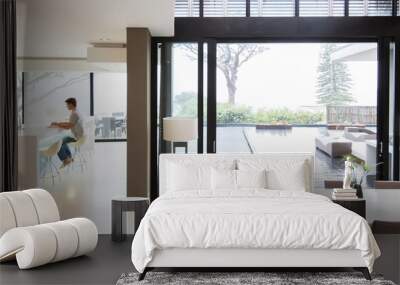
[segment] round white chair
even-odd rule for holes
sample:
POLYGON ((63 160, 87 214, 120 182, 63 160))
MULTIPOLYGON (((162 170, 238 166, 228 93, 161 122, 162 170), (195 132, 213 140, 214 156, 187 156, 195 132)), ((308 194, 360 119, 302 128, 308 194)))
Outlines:
POLYGON ((29 189, 31 190, 8 192, 0 193, 0 215, 1 219, 0 228, 0 262, 16 259, 20 269, 27 269, 75 257, 86 254, 95 249, 98 241, 98 232, 94 223, 86 218, 77 218, 60 221, 60 218, 57 206, 53 198, 47 191, 40 189, 29 189))

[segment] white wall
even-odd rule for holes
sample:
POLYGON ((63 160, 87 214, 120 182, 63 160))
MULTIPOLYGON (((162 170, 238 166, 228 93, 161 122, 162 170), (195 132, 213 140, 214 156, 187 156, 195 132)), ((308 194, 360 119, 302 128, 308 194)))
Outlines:
POLYGON ((63 181, 69 181, 52 186, 48 184, 47 188, 54 197, 59 207, 61 215, 63 219, 82 216, 93 220, 97 227, 100 234, 111 234, 111 201, 113 197, 126 195, 126 142, 108 142, 106 143, 95 143, 92 165, 88 166, 91 170, 89 180, 86 180, 87 177, 74 174, 70 176, 73 181, 66 179, 63 181))
POLYGON ((174 32, 174 0, 17 0, 17 14, 18 56, 30 57, 85 58, 87 48, 91 42, 126 42, 126 27, 148 27, 153 36, 172 36, 174 32))
MULTIPOLYGON (((69 167, 58 170, 59 174, 53 182, 51 178, 44 178, 38 179, 39 186, 49 191, 55 198, 60 209, 61 217, 66 218, 81 216, 89 218, 95 222, 100 233, 106 234, 111 232, 111 197, 126 195, 126 142, 93 143, 94 137, 94 129, 84 127, 88 138, 81 150, 86 162, 82 168, 78 159, 69 167)), ((24 133, 34 135, 38 137, 39 148, 45 148, 57 141, 61 140, 63 136, 68 135, 68 131, 61 133, 53 129, 48 129, 47 126, 53 121, 67 121, 69 113, 65 106, 65 99, 69 97, 76 97, 78 101, 78 108, 83 117, 89 116, 90 105, 89 74, 80 72, 25 72, 25 98, 24 102, 25 122, 24 133)), ((118 89, 109 82, 108 93, 102 95, 102 99, 110 101, 115 100, 113 89, 118 89)), ((54 155, 52 159, 56 169, 60 167, 61 161, 54 155)), ((42 156, 39 164, 41 171, 45 170, 45 161, 42 156)), ((120 82, 111 82, 119 86, 120 82)), ((105 81, 104 76, 98 79, 105 81)))
POLYGON ((94 177, 95 180, 93 186, 95 195, 92 202, 94 206, 93 209, 93 217, 99 229, 99 233, 111 233, 111 201, 113 197, 120 196, 126 196, 126 147, 126 142, 109 142, 105 143, 95 143, 95 155, 94 160, 95 164, 94 177))

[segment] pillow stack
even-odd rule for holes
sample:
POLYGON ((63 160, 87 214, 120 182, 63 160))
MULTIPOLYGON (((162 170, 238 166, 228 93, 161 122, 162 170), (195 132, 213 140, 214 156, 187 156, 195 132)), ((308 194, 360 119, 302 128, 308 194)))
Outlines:
POLYGON ((244 189, 265 189, 295 191, 309 191, 311 182, 309 178, 309 173, 311 170, 309 161, 302 159, 274 159, 268 158, 264 159, 245 158, 241 159, 214 160, 210 159, 198 161, 178 160, 168 163, 167 187, 167 191, 208 190, 216 191, 221 190, 228 190, 230 191, 244 189))

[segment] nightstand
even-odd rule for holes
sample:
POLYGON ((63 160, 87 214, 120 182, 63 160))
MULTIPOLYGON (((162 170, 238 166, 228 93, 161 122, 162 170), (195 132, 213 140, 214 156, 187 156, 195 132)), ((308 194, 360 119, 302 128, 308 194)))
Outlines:
POLYGON ((140 197, 117 197, 112 199, 112 241, 123 241, 126 237, 126 235, 122 233, 122 223, 123 219, 122 218, 123 212, 130 211, 135 211, 135 232, 139 226, 141 220, 144 216, 148 208, 149 204, 149 199, 140 197))
POLYGON ((349 200, 342 199, 338 200, 334 199, 332 199, 333 202, 340 205, 345 208, 356 213, 361 216, 361 217, 366 218, 366 203, 365 199, 347 199, 349 200))

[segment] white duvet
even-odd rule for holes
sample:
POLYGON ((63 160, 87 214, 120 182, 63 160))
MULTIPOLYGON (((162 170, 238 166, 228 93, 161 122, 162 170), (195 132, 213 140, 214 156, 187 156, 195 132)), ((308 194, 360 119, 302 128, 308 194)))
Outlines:
POLYGON ((367 221, 356 214, 339 206, 323 196, 304 192, 248 189, 250 190, 209 192, 189 191, 172 192, 165 194, 154 201, 141 222, 132 244, 132 261, 136 269, 141 273, 152 258, 155 249, 176 248, 225 248, 322 249, 355 249, 360 250, 367 267, 372 271, 374 260, 379 257, 380 252, 367 221))

